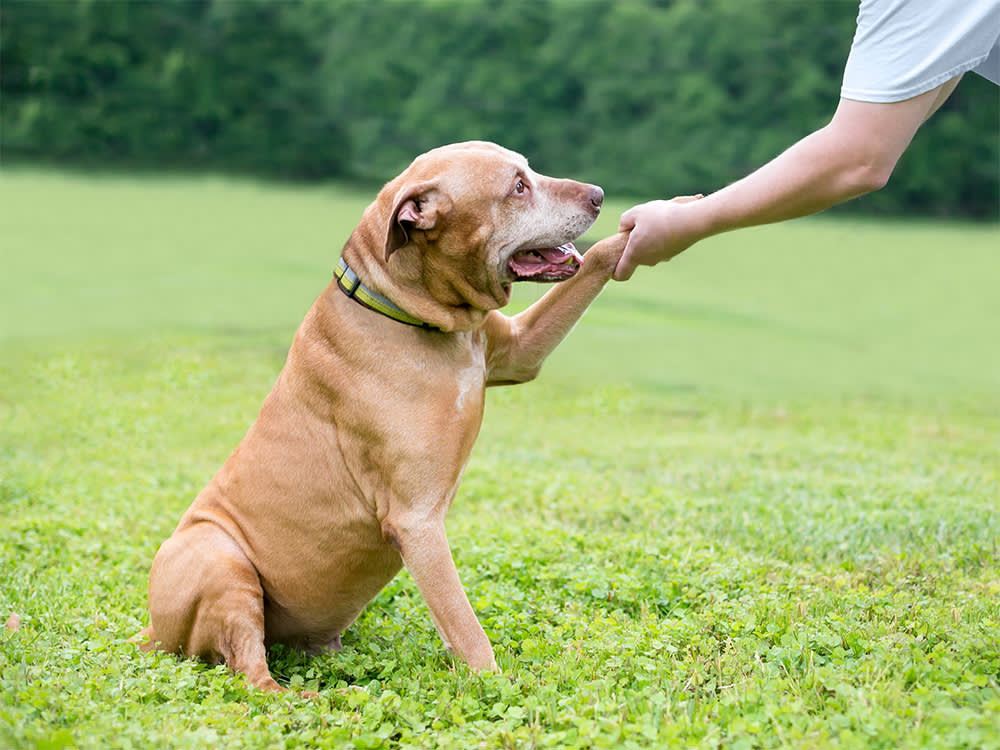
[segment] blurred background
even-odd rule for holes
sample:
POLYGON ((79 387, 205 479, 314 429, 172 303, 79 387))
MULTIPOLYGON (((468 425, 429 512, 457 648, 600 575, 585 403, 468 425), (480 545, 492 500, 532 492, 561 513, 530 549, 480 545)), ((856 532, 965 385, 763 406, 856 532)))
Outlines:
MULTIPOLYGON (((600 183, 613 197, 661 197, 713 190, 747 173, 829 119, 836 105, 843 67, 854 31, 858 1, 642 0, 368 0, 4 0, 0 7, 2 93, 0 131, 3 164, 40 164, 117 171, 219 172, 293 181, 384 182, 425 149, 451 141, 488 138, 526 154, 538 171, 600 183)), ((1000 99, 998 88, 971 74, 919 135, 885 190, 836 210, 871 214, 941 216, 996 220, 1000 215, 1000 99)))

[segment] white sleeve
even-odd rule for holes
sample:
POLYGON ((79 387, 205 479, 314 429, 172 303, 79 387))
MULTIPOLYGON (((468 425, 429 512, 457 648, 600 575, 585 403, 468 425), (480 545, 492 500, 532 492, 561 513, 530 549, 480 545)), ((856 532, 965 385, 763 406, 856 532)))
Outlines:
POLYGON ((997 83, 1000 71, 1000 0, 861 0, 857 29, 845 69, 841 95, 845 99, 873 102, 892 102, 905 100, 926 92, 969 70, 974 70, 997 83))

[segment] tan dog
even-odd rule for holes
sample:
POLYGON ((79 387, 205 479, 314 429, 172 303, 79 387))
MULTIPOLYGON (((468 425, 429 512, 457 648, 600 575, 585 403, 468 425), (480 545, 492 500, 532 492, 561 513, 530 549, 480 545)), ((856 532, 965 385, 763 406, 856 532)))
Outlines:
POLYGON ((462 588, 443 525, 482 420, 485 386, 526 382, 536 376, 545 357, 558 345, 610 278, 627 240, 621 233, 592 247, 585 262, 568 243, 593 225, 604 197, 599 187, 538 175, 520 155, 487 142, 471 142, 439 148, 421 156, 382 189, 343 248, 338 277, 314 303, 298 330, 282 372, 244 440, 193 503, 154 558, 149 585, 151 625, 138 635, 145 649, 156 647, 227 664, 262 690, 280 690, 265 661, 265 644, 281 642, 316 652, 341 649, 341 634, 404 564, 410 571, 444 642, 474 669, 496 669, 493 650, 462 588), (508 302, 512 282, 522 279, 553 281, 570 278, 513 319, 495 311, 508 302))

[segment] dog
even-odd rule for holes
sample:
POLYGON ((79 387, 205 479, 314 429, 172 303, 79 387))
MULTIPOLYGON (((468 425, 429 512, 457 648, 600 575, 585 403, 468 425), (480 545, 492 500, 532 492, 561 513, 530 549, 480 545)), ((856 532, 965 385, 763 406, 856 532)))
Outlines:
POLYGON ((341 634, 404 565, 410 571, 446 647, 477 671, 498 669, 493 650, 463 590, 445 532, 445 520, 482 421, 485 387, 528 382, 609 281, 628 237, 621 232, 594 245, 583 259, 572 244, 597 219, 604 196, 600 187, 537 174, 522 155, 489 142, 473 141, 438 147, 420 156, 377 194, 344 246, 334 279, 312 306, 295 335, 286 362, 255 423, 226 462, 196 498, 154 557, 149 578, 150 625, 135 637, 144 650, 157 648, 228 665, 260 690, 281 691, 266 663, 266 646, 279 642, 314 653, 341 650, 341 634), (497 311, 508 302, 514 281, 561 282, 521 313, 509 318, 497 311))

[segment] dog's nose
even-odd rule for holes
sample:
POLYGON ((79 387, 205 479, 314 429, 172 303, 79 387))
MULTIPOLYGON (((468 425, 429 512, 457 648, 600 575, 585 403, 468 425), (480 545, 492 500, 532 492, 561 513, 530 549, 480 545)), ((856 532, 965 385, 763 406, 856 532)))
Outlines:
POLYGON ((590 202, 596 209, 600 209, 602 205, 604 197, 604 192, 599 186, 591 185, 590 188, 590 202))

